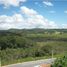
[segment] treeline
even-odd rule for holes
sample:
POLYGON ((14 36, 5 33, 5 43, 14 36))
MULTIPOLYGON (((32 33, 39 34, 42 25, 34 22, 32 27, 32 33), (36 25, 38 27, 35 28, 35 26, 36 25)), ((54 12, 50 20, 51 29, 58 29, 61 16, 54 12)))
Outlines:
POLYGON ((16 36, 4 36, 0 37, 0 46, 1 50, 3 50, 9 48, 13 49, 16 48, 14 49, 19 48, 27 48, 35 46, 34 45, 32 41, 24 37, 16 36))
POLYGON ((38 33, 42 34, 40 33, 47 33, 45 32, 49 33, 60 32, 62 34, 63 33, 67 33, 67 29, 40 29, 37 28, 33 29, 14 29, 4 30, 0 30, 0 35, 4 35, 2 34, 6 35, 10 33, 13 34, 11 33, 16 34, 23 33, 23 34, 27 33, 31 34, 34 33, 38 34, 38 33))

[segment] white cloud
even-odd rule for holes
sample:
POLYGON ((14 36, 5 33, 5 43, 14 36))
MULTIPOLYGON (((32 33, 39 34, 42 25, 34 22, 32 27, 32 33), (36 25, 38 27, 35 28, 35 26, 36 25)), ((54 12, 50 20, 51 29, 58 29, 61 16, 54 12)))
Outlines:
POLYGON ((58 26, 54 21, 50 21, 49 26, 49 28, 58 28, 58 26))
POLYGON ((26 0, 0 0, 0 4, 2 4, 6 7, 11 6, 9 5, 14 6, 19 6, 20 4, 20 2, 26 2, 26 0))
POLYGON ((49 20, 45 18, 36 11, 32 9, 28 8, 24 6, 20 8, 23 15, 19 14, 15 14, 11 16, 1 15, 0 18, 0 29, 4 29, 17 28, 21 29, 24 28, 57 28, 57 24, 55 22, 51 21, 49 21, 49 20))
POLYGON ((27 8, 28 7, 23 6, 22 8, 21 6, 21 11, 22 13, 27 15, 30 16, 36 15, 37 13, 35 10, 27 8))
POLYGON ((24 21, 23 16, 22 18, 21 14, 15 14, 12 16, 8 16, 4 15, 0 16, 0 29, 4 29, 15 28, 20 28, 21 25, 24 21))
POLYGON ((67 30, 67 24, 62 24, 62 28, 66 28, 67 30))
POLYGON ((56 26, 55 22, 51 22, 49 21, 37 12, 34 10, 23 6, 22 8, 21 6, 21 10, 24 15, 27 16, 27 22, 31 24, 32 28, 34 26, 35 27, 46 28, 50 28, 50 27, 54 28, 55 27, 56 29, 57 25, 56 26))
POLYGON ((43 3, 47 6, 53 6, 53 4, 51 2, 47 1, 43 1, 43 3))

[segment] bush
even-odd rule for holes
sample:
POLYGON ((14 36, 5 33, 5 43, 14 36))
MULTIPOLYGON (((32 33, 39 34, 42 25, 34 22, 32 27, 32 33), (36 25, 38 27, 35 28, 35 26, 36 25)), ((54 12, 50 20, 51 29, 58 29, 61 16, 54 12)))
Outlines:
POLYGON ((53 67, 67 67, 67 57, 65 55, 64 57, 56 59, 56 60, 52 66, 53 67))

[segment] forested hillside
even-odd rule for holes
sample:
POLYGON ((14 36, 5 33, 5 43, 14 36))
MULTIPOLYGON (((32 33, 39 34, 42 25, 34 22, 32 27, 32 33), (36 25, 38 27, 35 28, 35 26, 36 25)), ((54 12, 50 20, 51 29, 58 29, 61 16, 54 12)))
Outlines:
POLYGON ((34 58, 39 57, 51 56, 52 52, 53 51, 54 51, 54 55, 59 55, 67 53, 67 29, 21 29, 23 30, 15 29, 12 29, 8 30, 1 30, 0 33, 0 46, 1 52, 0 50, 1 55, 0 53, 1 61, 2 65, 4 65, 17 62, 27 61, 30 59, 24 60, 26 58, 30 58, 30 57, 34 59, 34 58))

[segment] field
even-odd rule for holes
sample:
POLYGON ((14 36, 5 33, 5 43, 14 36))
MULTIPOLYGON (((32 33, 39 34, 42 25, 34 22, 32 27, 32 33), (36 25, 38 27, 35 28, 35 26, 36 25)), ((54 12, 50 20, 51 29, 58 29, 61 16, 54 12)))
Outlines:
POLYGON ((0 46, 1 52, 0 50, 1 55, 0 53, 1 63, 2 65, 6 65, 16 63, 28 61, 41 59, 46 58, 51 58, 52 56, 58 58, 56 57, 61 57, 66 56, 67 50, 67 29, 46 29, 48 30, 40 29, 29 29, 31 30, 27 29, 29 30, 25 29, 21 30, 13 29, 8 30, 0 31, 0 46))

